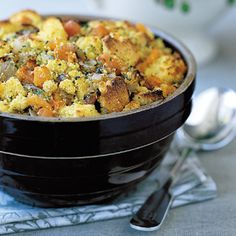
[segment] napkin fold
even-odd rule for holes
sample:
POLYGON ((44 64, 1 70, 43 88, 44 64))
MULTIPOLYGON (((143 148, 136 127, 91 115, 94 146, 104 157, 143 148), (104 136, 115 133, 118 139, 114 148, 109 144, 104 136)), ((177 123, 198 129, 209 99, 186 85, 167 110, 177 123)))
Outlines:
MULTIPOLYGON (((72 225, 103 220, 112 219, 126 216, 130 216, 136 212, 144 202, 149 195, 159 187, 159 183, 158 181, 161 169, 164 168, 170 169, 179 154, 176 148, 171 148, 160 168, 160 170, 155 170, 148 178, 138 185, 135 189, 124 196, 109 204, 104 205, 96 205, 80 206, 64 208, 47 208, 49 209, 33 207, 17 202, 14 198, 7 194, 0 188, 0 234, 7 234, 35 230, 72 225)), ((216 197, 217 193, 217 188, 215 183, 211 177, 205 171, 195 153, 192 153, 185 162, 179 173, 177 180, 172 188, 172 193, 174 196, 174 200, 172 204, 172 208, 208 200, 216 197)))

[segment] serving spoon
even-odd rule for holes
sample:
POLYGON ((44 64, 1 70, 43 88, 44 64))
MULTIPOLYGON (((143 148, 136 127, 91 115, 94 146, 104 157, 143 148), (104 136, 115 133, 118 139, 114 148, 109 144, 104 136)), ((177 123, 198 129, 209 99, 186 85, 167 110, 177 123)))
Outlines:
POLYGON ((236 136, 236 93, 231 89, 213 87, 202 92, 194 99, 192 112, 184 125, 177 133, 177 142, 178 148, 181 148, 181 153, 170 172, 167 172, 160 180, 160 188, 152 193, 131 220, 130 225, 133 229, 144 231, 153 231, 159 229, 162 224, 174 198, 171 192, 171 187, 179 171, 186 159, 193 150, 203 150, 207 151, 211 150, 215 150, 223 147, 230 143, 236 136))

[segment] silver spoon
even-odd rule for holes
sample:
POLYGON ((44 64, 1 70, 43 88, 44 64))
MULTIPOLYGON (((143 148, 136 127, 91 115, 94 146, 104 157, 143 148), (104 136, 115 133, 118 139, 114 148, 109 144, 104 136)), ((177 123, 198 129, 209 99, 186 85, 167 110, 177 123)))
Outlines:
POLYGON ((232 141, 236 135, 236 94, 233 90, 224 88, 210 88, 200 94, 194 99, 192 113, 182 128, 177 132, 178 148, 182 149, 180 156, 170 172, 163 175, 160 181, 161 188, 151 194, 139 210, 130 221, 130 226, 136 230, 147 231, 153 231, 160 228, 170 207, 174 197, 171 193, 171 187, 180 169, 192 150, 215 150, 223 147, 232 141))

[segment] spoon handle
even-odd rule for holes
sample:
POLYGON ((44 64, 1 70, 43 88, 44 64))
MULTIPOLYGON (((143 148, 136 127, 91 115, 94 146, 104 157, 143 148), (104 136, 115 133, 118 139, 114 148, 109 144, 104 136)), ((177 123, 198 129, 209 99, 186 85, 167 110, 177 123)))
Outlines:
POLYGON ((168 179, 166 177, 164 181, 165 182, 161 183, 161 188, 151 194, 139 210, 133 217, 130 222, 130 226, 136 230, 145 231, 153 231, 159 229, 163 222, 171 205, 173 197, 171 193, 170 194, 170 189, 179 171, 186 159, 188 157, 192 150, 188 148, 184 148, 178 158, 178 159, 169 173, 168 179))
POLYGON ((169 191, 169 189, 172 183, 172 179, 169 179, 162 188, 150 195, 149 197, 144 204, 130 221, 130 226, 135 229, 137 230, 144 231, 153 231, 159 229, 163 222, 171 205, 172 201, 172 197, 169 191))

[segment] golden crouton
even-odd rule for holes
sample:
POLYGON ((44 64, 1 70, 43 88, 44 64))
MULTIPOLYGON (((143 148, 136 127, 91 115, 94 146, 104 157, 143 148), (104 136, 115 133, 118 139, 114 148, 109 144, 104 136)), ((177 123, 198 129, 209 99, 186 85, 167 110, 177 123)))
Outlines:
POLYGON ((43 90, 50 95, 54 93, 57 89, 57 84, 52 80, 48 80, 44 82, 43 85, 43 90))
POLYGON ((89 85, 88 81, 84 78, 80 78, 75 81, 75 86, 77 90, 77 97, 80 98, 78 99, 82 101, 84 98, 84 97, 88 92, 89 85))
POLYGON ((0 112, 9 112, 9 105, 7 101, 0 101, 0 112))
POLYGON ((186 66, 183 61, 183 60, 174 55, 164 55, 160 57, 146 69, 144 73, 146 77, 148 77, 152 76, 158 78, 165 83, 176 83, 181 82, 184 76, 184 74, 186 70, 186 66))
POLYGON ((117 112, 122 111, 125 106, 129 103, 129 95, 128 91, 127 86, 123 79, 119 77, 116 77, 116 78, 110 81, 110 80, 107 81, 106 86, 106 91, 102 93, 99 99, 99 101, 101 105, 101 107, 106 109, 109 112, 117 112))
POLYGON ((10 112, 17 112, 15 111, 21 112, 26 108, 28 107, 27 98, 24 96, 20 94, 16 96, 17 97, 13 99, 10 104, 9 109, 10 112))
POLYGON ((78 103, 74 103, 73 105, 63 107, 59 112, 60 116, 65 117, 82 117, 91 116, 95 116, 99 115, 99 114, 95 108, 95 106, 91 104, 85 104, 83 105, 78 103))
POLYGON ((137 101, 132 101, 128 103, 123 110, 123 111, 127 111, 139 108, 140 107, 140 103, 137 101))
POLYGON ((1 98, 6 99, 12 99, 16 97, 17 95, 21 95, 25 96, 26 94, 26 92, 23 87, 21 83, 17 78, 12 77, 5 82, 1 84, 1 88, 2 86, 4 89, 3 93, 1 94, 1 98))
POLYGON ((48 18, 43 22, 42 27, 39 33, 39 38, 43 40, 44 41, 53 41, 57 40, 66 41, 68 37, 68 36, 60 20, 54 17, 49 17, 51 18, 48 18))
POLYGON ((53 73, 57 75, 62 74, 66 71, 68 67, 67 63, 63 60, 49 60, 46 66, 47 66, 47 68, 53 72, 53 73))
POLYGON ((156 91, 144 93, 136 94, 133 99, 134 101, 138 102, 141 106, 144 105, 149 104, 155 101, 156 101, 160 100, 159 101, 163 100, 163 98, 162 91, 160 90, 156 90, 156 91))
POLYGON ((94 59, 99 55, 101 54, 102 50, 102 43, 100 38, 96 36, 87 36, 85 37, 80 37, 76 43, 79 48, 82 49, 88 59, 94 59))
POLYGON ((108 35, 103 40, 103 52, 113 57, 115 56, 120 62, 122 66, 122 67, 127 68, 131 66, 133 66, 138 62, 139 58, 139 54, 136 47, 135 46, 131 41, 127 39, 123 41, 120 41, 108 35))
POLYGON ((0 38, 3 38, 4 40, 4 37, 11 33, 15 32, 21 29, 22 28, 18 25, 13 24, 9 21, 0 21, 0 38))
POLYGON ((39 27, 41 22, 42 22, 42 19, 40 15, 34 11, 30 10, 24 10, 19 12, 15 14, 13 14, 10 18, 10 22, 14 24, 27 25, 32 25, 36 27, 39 27))
POLYGON ((64 79, 66 80, 61 81, 59 85, 59 88, 69 94, 74 95, 76 91, 76 89, 72 81, 68 79, 64 79))

